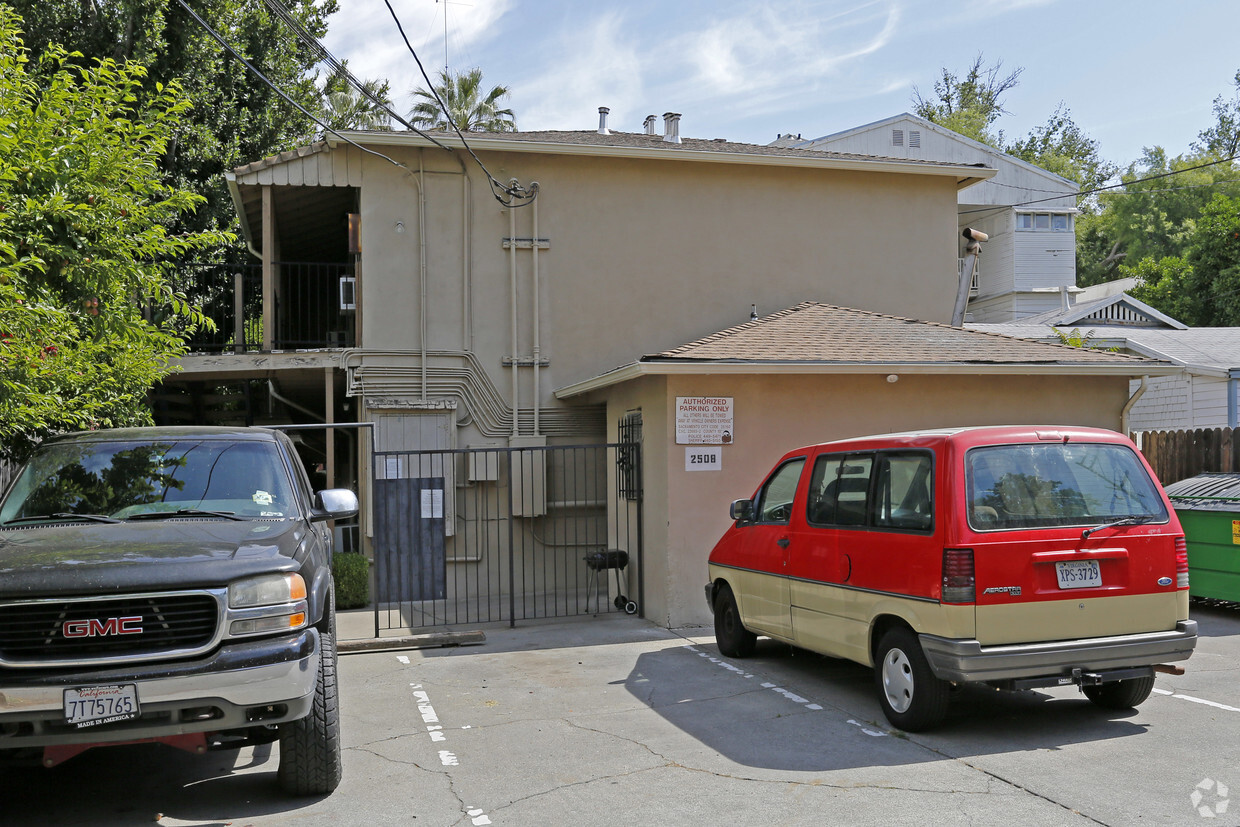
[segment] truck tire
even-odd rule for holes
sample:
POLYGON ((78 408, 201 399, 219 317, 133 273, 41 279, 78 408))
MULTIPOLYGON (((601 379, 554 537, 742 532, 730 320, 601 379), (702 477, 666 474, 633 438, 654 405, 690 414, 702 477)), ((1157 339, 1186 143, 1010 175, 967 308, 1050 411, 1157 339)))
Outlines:
POLYGON ((311 713, 304 718, 281 725, 278 779, 281 787, 286 793, 297 796, 325 795, 334 791, 340 782, 342 773, 336 668, 337 663, 334 635, 330 633, 320 633, 320 649, 319 670, 311 713))

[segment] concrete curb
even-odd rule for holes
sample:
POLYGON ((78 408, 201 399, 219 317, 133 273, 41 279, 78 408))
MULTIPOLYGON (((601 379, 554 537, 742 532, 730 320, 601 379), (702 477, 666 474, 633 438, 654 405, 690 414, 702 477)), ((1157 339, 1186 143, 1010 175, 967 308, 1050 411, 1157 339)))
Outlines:
POLYGON ((487 639, 482 631, 462 631, 460 632, 445 632, 385 638, 337 641, 337 652, 343 654, 400 649, 410 649, 473 645, 483 644, 487 639))

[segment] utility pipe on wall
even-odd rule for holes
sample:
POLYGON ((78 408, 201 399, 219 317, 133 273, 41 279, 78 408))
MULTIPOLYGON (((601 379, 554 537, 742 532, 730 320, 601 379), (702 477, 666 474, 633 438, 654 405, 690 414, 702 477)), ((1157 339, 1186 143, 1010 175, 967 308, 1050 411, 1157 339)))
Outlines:
MULTIPOLYGON (((510 208, 508 212, 509 216, 509 242, 511 327, 512 398, 512 409, 513 413, 512 434, 515 437, 519 435, 519 418, 516 413, 519 409, 518 327, 517 266, 516 219, 515 210, 510 208)), ((514 178, 509 182, 514 186, 519 182, 514 178)))
POLYGON ((1147 387, 1148 376, 1142 376, 1139 387, 1129 399, 1123 408, 1121 414, 1121 431, 1127 437, 1130 433, 1129 423, 1130 417, 1130 413, 1135 404, 1145 392, 1147 387))
MULTIPOLYGON (((539 380, 540 372, 540 288, 539 251, 538 199, 534 199, 532 206, 533 234, 532 251, 533 291, 533 434, 540 435, 540 385, 539 380)), ((532 187, 537 188, 537 182, 532 182, 532 187)))
POLYGON ((420 305, 420 357, 422 381, 421 390, 421 400, 427 401, 427 318, 427 294, 426 223, 425 218, 426 206, 424 162, 424 150, 419 150, 418 190, 419 194, 418 216, 419 236, 420 305))

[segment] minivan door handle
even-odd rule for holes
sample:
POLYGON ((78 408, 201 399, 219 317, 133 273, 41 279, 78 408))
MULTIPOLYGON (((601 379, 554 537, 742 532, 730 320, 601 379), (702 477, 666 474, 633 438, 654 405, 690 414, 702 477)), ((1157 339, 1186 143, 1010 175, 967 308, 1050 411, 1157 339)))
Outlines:
POLYGON ((788 537, 784 537, 777 540, 777 545, 784 549, 788 548, 790 541, 788 537))

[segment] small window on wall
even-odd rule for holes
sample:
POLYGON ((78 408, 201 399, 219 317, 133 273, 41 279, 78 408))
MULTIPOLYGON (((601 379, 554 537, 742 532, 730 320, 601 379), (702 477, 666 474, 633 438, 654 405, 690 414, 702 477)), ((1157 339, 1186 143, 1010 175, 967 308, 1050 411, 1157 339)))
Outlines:
POLYGON ((1016 230, 1021 231, 1053 231, 1062 232, 1071 231, 1073 227, 1071 215, 1060 213, 1021 213, 1016 215, 1016 230))

